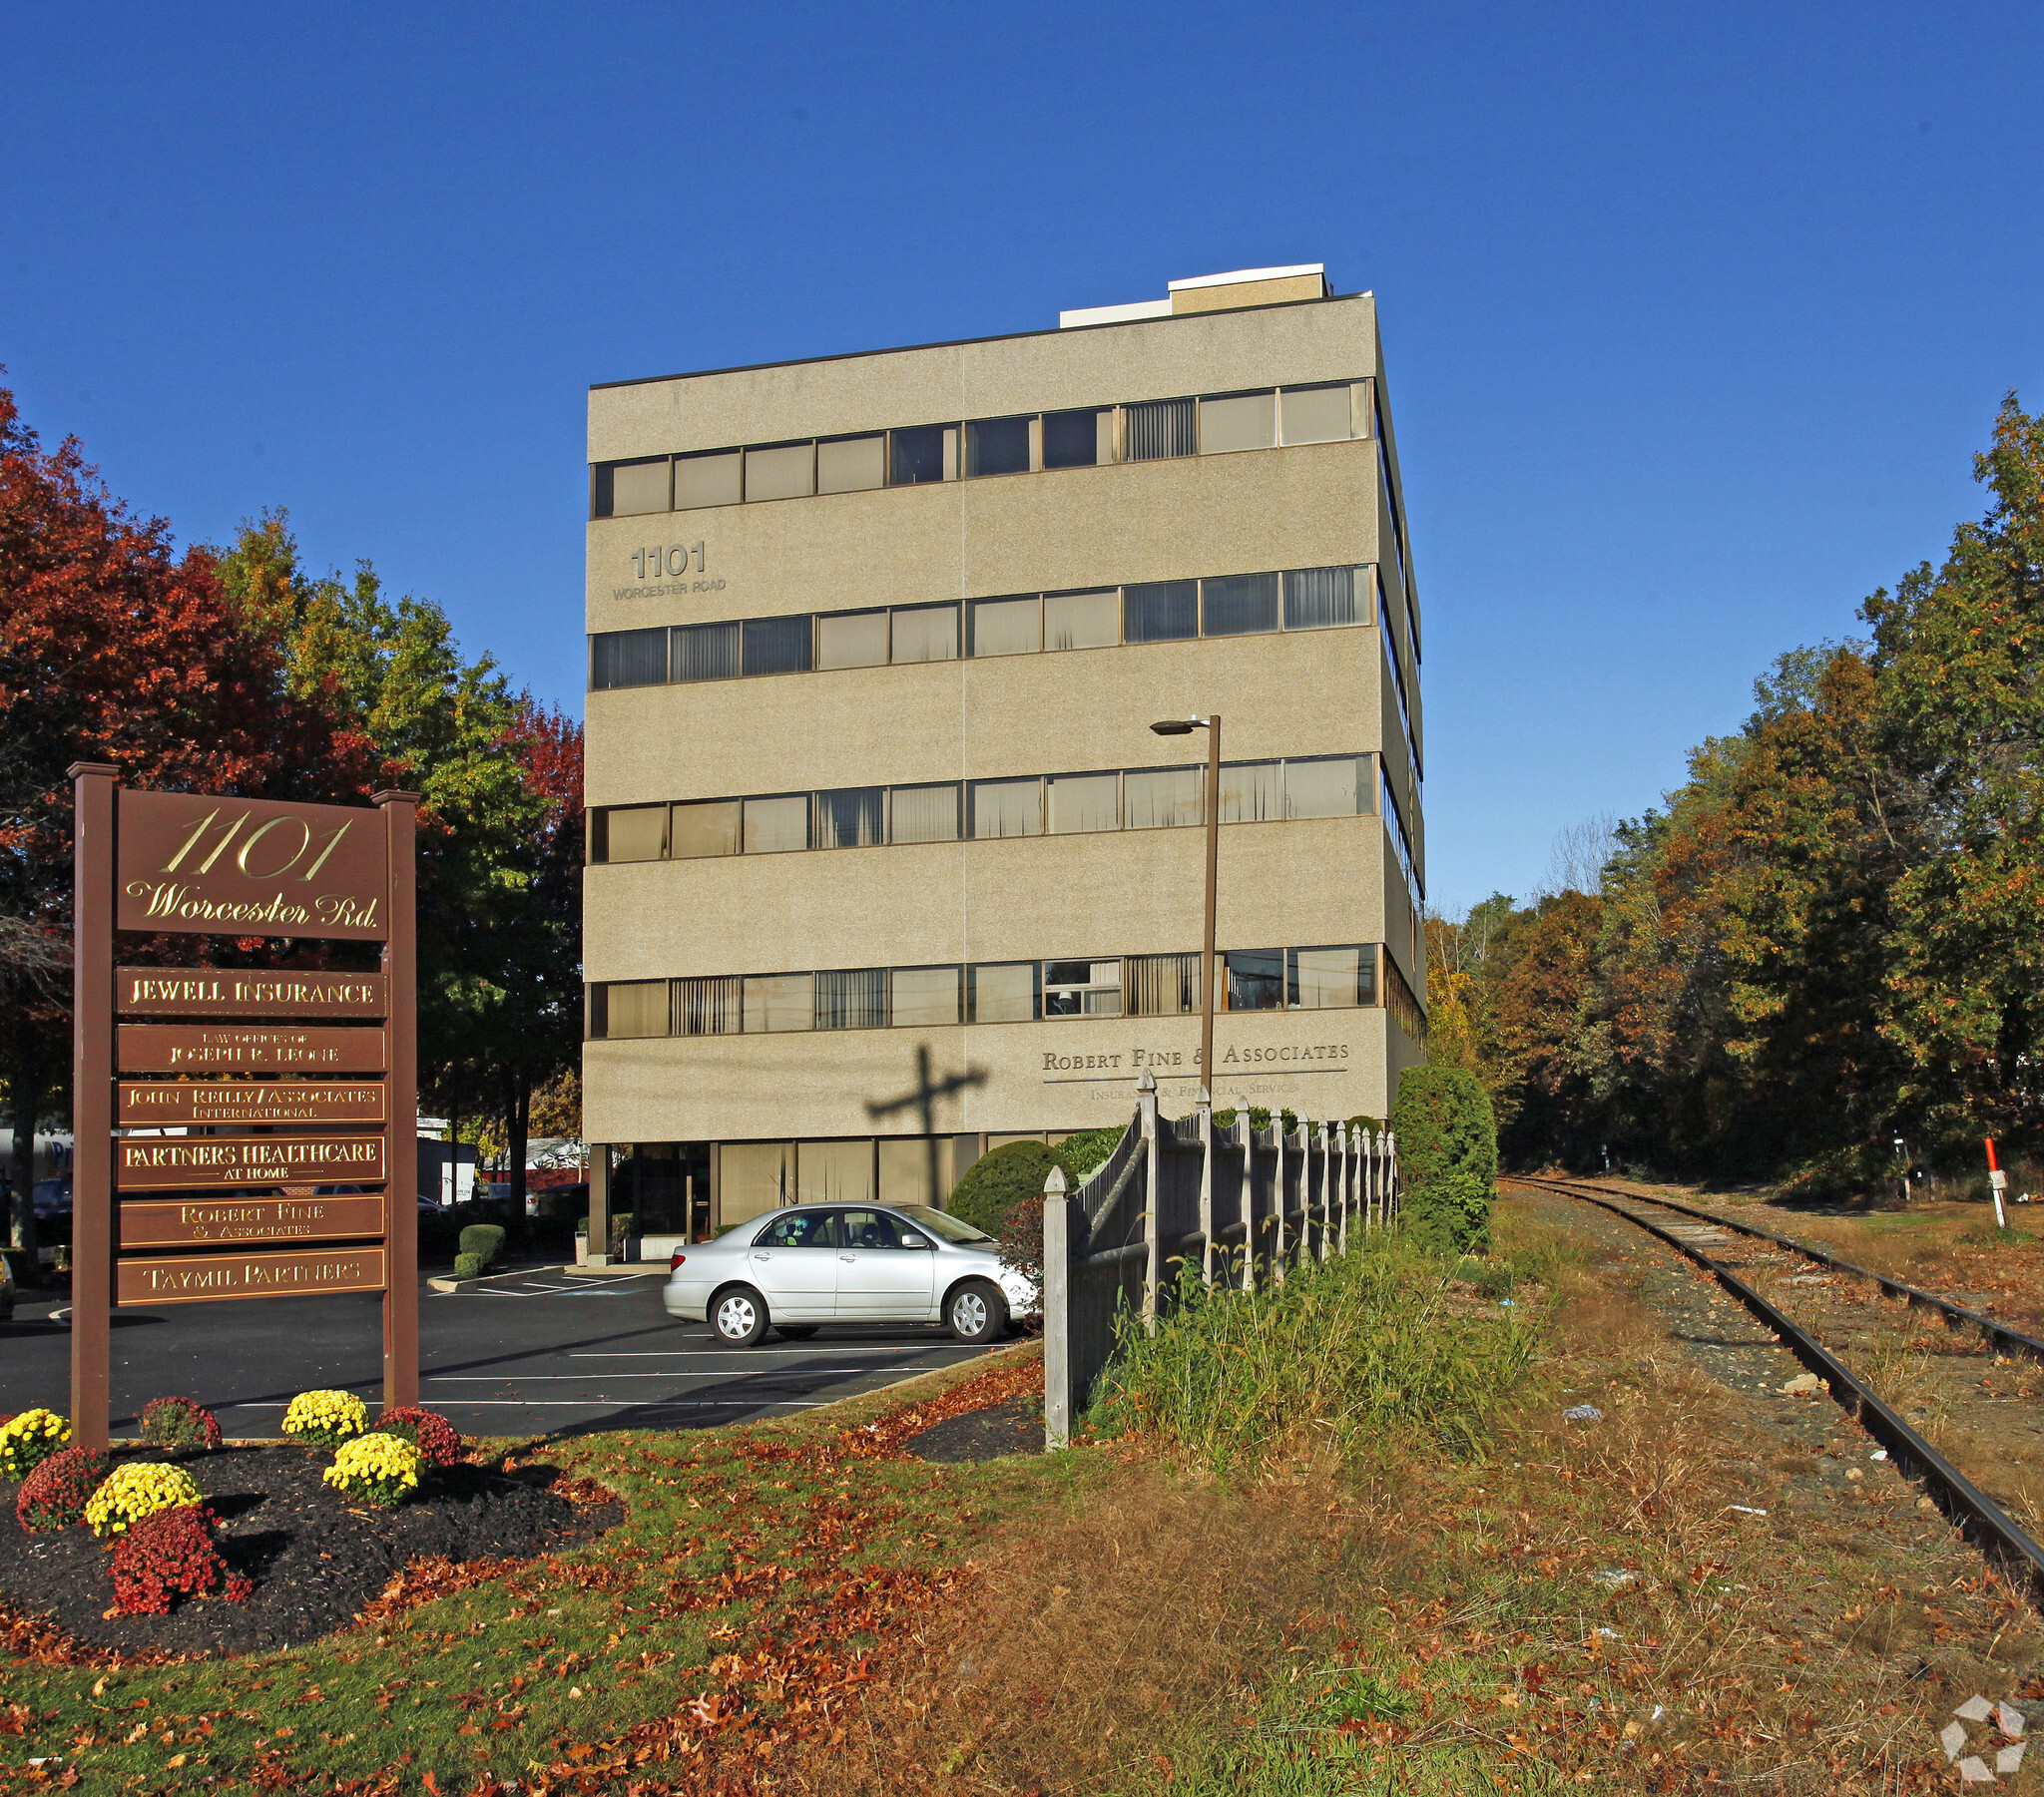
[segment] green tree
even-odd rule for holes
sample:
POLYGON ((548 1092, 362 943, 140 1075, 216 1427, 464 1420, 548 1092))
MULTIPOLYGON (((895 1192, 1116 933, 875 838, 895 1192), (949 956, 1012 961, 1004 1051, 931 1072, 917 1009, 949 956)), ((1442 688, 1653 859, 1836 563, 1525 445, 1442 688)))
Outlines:
POLYGON ((310 577, 302 570, 285 514, 274 511, 244 527, 233 550, 221 558, 221 578, 252 624, 283 644, 292 692, 322 694, 373 747, 383 785, 419 791, 419 1040, 422 1090, 450 1114, 501 1119, 515 1188, 522 1188, 531 1093, 575 1061, 580 1041, 581 726, 513 692, 489 656, 466 660, 440 607, 409 596, 391 602, 366 562, 350 580, 310 577))
POLYGON ((1497 1166, 1496 1126, 1490 1101, 1476 1077, 1460 1068, 1428 1067, 1407 1069, 1400 1077, 1391 1123, 1405 1195, 1402 1207, 1408 1226, 1422 1239, 1441 1247, 1478 1250, 1487 1245, 1497 1166))
POLYGON ((1894 886, 1882 1034, 1904 1060, 1897 1104, 1917 1123, 1950 1141, 1984 1132, 2009 1136, 2033 1152, 2044 1146, 2044 1077, 2039 1070, 2044 1000, 2044 419, 2024 414, 2010 393, 1974 472, 1994 496, 1983 520, 1960 526, 1940 568, 1924 565, 1866 602, 1862 612, 1872 630, 1887 754, 1919 796, 1921 846, 1894 886))

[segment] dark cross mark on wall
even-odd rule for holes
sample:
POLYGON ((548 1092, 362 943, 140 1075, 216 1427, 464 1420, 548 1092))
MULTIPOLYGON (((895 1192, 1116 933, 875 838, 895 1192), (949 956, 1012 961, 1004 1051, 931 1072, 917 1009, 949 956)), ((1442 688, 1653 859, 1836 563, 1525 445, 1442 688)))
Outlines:
POLYGON ((916 1053, 916 1090, 890 1102, 866 1104, 868 1118, 875 1122, 911 1110, 920 1112, 921 1133, 926 1142, 927 1203, 940 1208, 944 1197, 938 1154, 938 1139, 934 1128, 937 1101, 985 1084, 988 1076, 984 1069, 971 1068, 937 1082, 932 1079, 930 1054, 927 1046, 918 1046, 916 1053))

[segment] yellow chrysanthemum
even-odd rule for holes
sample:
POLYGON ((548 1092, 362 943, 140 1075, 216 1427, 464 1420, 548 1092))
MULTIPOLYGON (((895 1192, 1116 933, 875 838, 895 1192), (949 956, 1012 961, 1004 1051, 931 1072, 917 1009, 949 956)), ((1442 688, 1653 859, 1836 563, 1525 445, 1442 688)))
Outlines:
POLYGON ((418 1487, 421 1461, 416 1445, 397 1436, 370 1433, 346 1443, 337 1450, 334 1462, 322 1475, 324 1481, 346 1495, 380 1505, 394 1505, 418 1487))
POLYGON ((70 1443, 72 1433, 67 1419, 45 1408, 33 1408, 17 1415, 0 1427, 0 1477, 22 1480, 40 1462, 70 1443))
POLYGON ((142 1519, 162 1511, 203 1502, 202 1494, 185 1470, 163 1463, 131 1463, 121 1466, 97 1488, 85 1507, 85 1520, 95 1535, 103 1539, 120 1535, 142 1519))
POLYGON ((316 1390, 298 1394, 288 1407, 280 1429, 285 1435, 301 1438, 321 1445, 334 1446, 364 1433, 367 1427, 367 1411, 363 1401, 352 1393, 336 1390, 316 1390))

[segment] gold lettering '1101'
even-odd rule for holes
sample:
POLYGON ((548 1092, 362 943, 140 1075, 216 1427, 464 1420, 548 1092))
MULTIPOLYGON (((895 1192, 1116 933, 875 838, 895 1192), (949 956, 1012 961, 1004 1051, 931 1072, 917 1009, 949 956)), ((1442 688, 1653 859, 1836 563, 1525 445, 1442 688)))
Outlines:
MULTIPOLYGON (((313 832, 302 819, 286 814, 270 818, 241 839, 234 861, 243 874, 255 880, 280 879, 293 870, 313 846, 313 832), (275 866, 252 866, 252 860, 268 861, 286 847, 289 852, 275 866), (281 828, 286 833, 265 847, 264 837, 281 828), (294 846, 289 845, 288 830, 295 826, 300 838, 294 846)), ((176 874, 197 853, 204 838, 223 812, 218 806, 200 821, 160 872, 164 875, 176 874)), ((220 837, 191 870, 192 875, 207 875, 234 843, 252 814, 245 812, 226 826, 220 837)), ((352 819, 335 828, 297 879, 309 884, 353 825, 352 819)))

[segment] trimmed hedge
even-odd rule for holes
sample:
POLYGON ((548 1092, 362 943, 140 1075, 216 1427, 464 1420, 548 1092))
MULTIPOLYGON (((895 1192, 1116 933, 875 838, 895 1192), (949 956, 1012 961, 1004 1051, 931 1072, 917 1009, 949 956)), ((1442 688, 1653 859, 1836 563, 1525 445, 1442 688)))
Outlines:
POLYGON ((486 1266, 499 1255, 507 1233, 501 1225, 489 1224, 470 1224, 461 1230, 458 1242, 457 1271, 460 1256, 474 1256, 480 1266, 486 1266))
POLYGON ((458 1279, 467 1279, 479 1277, 483 1271, 485 1263, 481 1256, 471 1252, 461 1252, 456 1254, 454 1261, 454 1276, 458 1279))
POLYGON ((1044 1182, 1051 1168, 1061 1163, 1055 1150, 1037 1141, 1018 1141, 1001 1145, 976 1160, 955 1186, 946 1207, 949 1212, 992 1237, 1000 1235, 1009 1210, 1026 1199, 1041 1205, 1044 1182))
POLYGON ((1487 1247, 1497 1167, 1496 1124, 1490 1100, 1474 1076, 1458 1068, 1422 1067, 1403 1071, 1391 1120, 1405 1188, 1404 1219, 1414 1235, 1428 1246, 1478 1252, 1487 1247))

